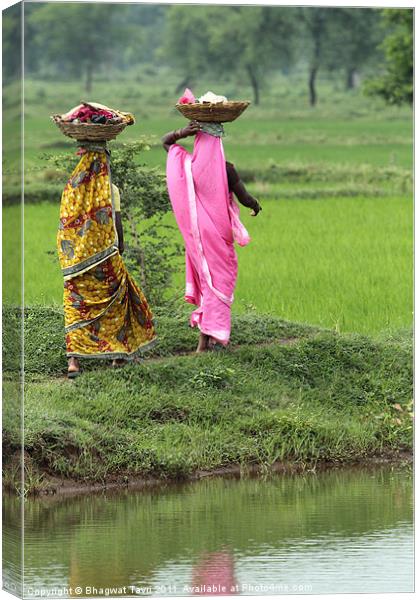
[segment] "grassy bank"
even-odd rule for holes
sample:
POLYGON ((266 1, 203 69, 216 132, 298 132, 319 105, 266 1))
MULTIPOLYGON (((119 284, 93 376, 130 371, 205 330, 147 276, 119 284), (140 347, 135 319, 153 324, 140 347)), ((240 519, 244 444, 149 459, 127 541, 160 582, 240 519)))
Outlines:
MULTIPOLYGON (((412 117, 411 108, 386 107, 382 101, 343 91, 321 76, 319 83, 320 103, 314 108, 307 107, 306 79, 277 77, 271 80, 260 107, 251 106, 238 121, 226 126, 225 151, 264 208, 257 220, 242 210, 242 217, 252 237, 252 245, 239 249, 239 277, 235 294, 232 348, 223 354, 200 356, 188 354, 196 344, 196 333, 188 329, 187 309, 176 308, 158 316, 160 343, 144 363, 116 372, 94 361, 74 384, 64 378, 66 366, 63 336, 62 281, 56 257, 55 241, 63 176, 49 167, 41 155, 76 151, 74 143, 64 138, 48 117, 79 103, 86 96, 79 82, 26 81, 25 88, 25 304, 34 306, 26 310, 26 361, 25 444, 28 488, 36 490, 59 478, 81 482, 121 481, 138 477, 181 478, 203 470, 250 464, 269 466, 276 461, 310 465, 324 461, 346 462, 411 450, 411 339, 408 331, 412 322, 412 117)), ((121 142, 147 135, 152 149, 139 157, 146 165, 164 168, 166 156, 159 142, 160 135, 185 123, 174 109, 176 76, 164 70, 152 74, 140 73, 113 81, 96 81, 92 99, 136 113, 137 125, 124 131, 121 142)), ((13 344, 18 338, 9 312, 5 321, 4 369, 9 373, 6 383, 5 447, 8 457, 15 457, 20 444, 13 344)), ((6 165, 4 223, 19 222, 18 143, 6 165)), ((219 90, 231 98, 246 98, 250 91, 239 81, 220 90, 220 81, 198 81, 194 91, 219 90)), ((5 299, 12 302, 20 288, 11 276, 5 289, 5 299)), ((10 104, 4 130, 13 142, 13 109, 10 104)), ((13 459, 6 463, 6 479, 12 486, 16 466, 13 459)), ((174 278, 172 291, 180 293, 184 279, 182 269, 174 278)), ((3 255, 10 257, 17 249, 8 235, 3 255)))
MULTIPOLYGON (((277 460, 312 466, 321 461, 349 462, 375 456, 409 450, 412 444, 411 385, 411 345, 408 333, 381 341, 358 335, 339 335, 334 332, 284 322, 270 317, 247 315, 235 317, 232 348, 225 352, 207 355, 179 354, 194 349, 195 334, 187 326, 184 312, 172 310, 170 315, 158 315, 162 342, 144 362, 116 371, 94 362, 75 383, 64 379, 65 363, 62 333, 62 316, 57 309, 33 309, 27 311, 26 320, 31 333, 27 338, 26 351, 25 447, 29 490, 35 491, 51 485, 51 480, 70 479, 80 482, 128 481, 132 478, 150 476, 167 479, 186 478, 200 470, 211 470, 236 464, 269 466, 277 460)), ((5 385, 4 442, 7 456, 12 457, 19 449, 19 426, 13 403, 13 363, 5 363, 11 378, 5 385)), ((12 483, 14 463, 13 459, 5 462, 6 482, 12 483)), ((6 345, 14 339, 12 328, 4 333, 6 345)))

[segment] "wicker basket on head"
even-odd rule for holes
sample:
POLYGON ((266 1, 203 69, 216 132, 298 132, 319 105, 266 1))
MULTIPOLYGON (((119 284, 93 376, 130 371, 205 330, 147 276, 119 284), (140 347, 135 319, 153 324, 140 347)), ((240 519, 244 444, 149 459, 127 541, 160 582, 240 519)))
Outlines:
POLYGON ((202 122, 229 122, 233 121, 240 116, 250 103, 249 101, 227 101, 229 102, 207 103, 176 104, 176 107, 179 112, 189 120, 196 120, 202 122))
POLYGON ((60 115, 54 115, 51 117, 64 135, 79 141, 106 141, 115 139, 124 129, 128 123, 108 124, 80 123, 75 123, 63 121, 60 115))

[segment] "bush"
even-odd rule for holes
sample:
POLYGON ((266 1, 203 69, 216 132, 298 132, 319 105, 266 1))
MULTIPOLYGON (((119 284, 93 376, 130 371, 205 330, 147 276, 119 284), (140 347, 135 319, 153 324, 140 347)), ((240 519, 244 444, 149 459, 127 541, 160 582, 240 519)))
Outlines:
POLYGON ((164 303, 165 293, 171 286, 171 278, 177 267, 177 259, 181 254, 181 246, 173 242, 174 227, 163 223, 163 217, 171 208, 167 191, 165 175, 158 168, 149 168, 136 163, 137 156, 148 147, 143 140, 135 143, 123 144, 112 151, 112 167, 113 181, 121 191, 123 221, 127 222, 129 235, 126 247, 126 261, 130 269, 139 279, 142 289, 153 304, 158 305, 164 303), (144 224, 147 220, 147 224, 139 229, 139 224, 144 224))
MULTIPOLYGON (((121 209, 123 222, 126 226, 125 260, 130 271, 139 282, 142 289, 152 304, 159 305, 164 302, 165 293, 171 286, 172 275, 177 267, 177 258, 181 253, 181 246, 173 242, 173 226, 164 224, 163 217, 171 208, 166 186, 165 175, 156 168, 150 168, 138 163, 138 156, 149 148, 144 138, 137 142, 123 144, 113 147, 111 161, 112 179, 119 189, 122 197, 121 209)), ((45 157, 59 171, 71 172, 75 165, 74 156, 67 154, 45 157)), ((39 194, 39 200, 47 199, 45 194, 39 194)))

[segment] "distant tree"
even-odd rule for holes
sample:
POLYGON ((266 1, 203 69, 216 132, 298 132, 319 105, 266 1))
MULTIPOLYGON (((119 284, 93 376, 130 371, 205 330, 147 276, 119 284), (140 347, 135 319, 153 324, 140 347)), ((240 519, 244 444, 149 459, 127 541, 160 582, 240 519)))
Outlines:
POLYGON ((17 81, 20 77, 21 69, 21 61, 22 57, 21 48, 22 37, 21 33, 22 25, 22 8, 20 4, 16 4, 3 11, 2 28, 2 48, 3 80, 7 81, 13 78, 17 81))
POLYGON ((380 54, 377 47, 381 39, 382 34, 380 25, 381 19, 381 10, 372 8, 352 8, 330 8, 330 18, 328 23, 330 44, 332 48, 327 57, 327 65, 330 69, 344 71, 345 77, 345 88, 350 91, 355 85, 355 74, 379 58, 380 54))
POLYGON ((25 44, 24 63, 25 75, 37 72, 43 59, 44 53, 43 45, 38 43, 37 36, 37 28, 33 25, 32 16, 43 5, 34 3, 26 3, 24 7, 24 40, 25 44))
POLYGON ((242 72, 247 77, 252 89, 254 103, 259 104, 261 87, 270 72, 275 69, 288 67, 293 63, 295 55, 295 37, 298 27, 297 15, 295 10, 286 7, 264 6, 256 7, 244 6, 225 6, 218 26, 211 30, 210 47, 214 62, 214 71, 221 73, 235 73, 242 72))
POLYGON ((259 104, 261 86, 271 69, 288 66, 293 61, 293 36, 297 26, 292 10, 278 7, 252 7, 248 6, 198 7, 175 6, 170 8, 165 48, 166 55, 171 62, 182 69, 184 73, 184 80, 181 84, 190 84, 200 73, 210 72, 222 78, 227 78, 233 74, 242 73, 248 80, 253 91, 254 104, 259 104))
POLYGON ((299 9, 306 34, 302 38, 303 52, 308 63, 308 80, 309 102, 312 107, 317 104, 316 80, 321 69, 329 71, 344 71, 346 78, 346 88, 350 89, 354 86, 355 74, 359 71, 378 55, 376 48, 379 41, 379 19, 380 11, 374 9, 307 7, 299 9))
POLYGON ((406 103, 412 104, 413 98, 413 9, 384 9, 382 13, 384 26, 391 29, 381 45, 385 55, 385 70, 384 74, 366 83, 365 90, 368 94, 382 97, 390 104, 400 105, 406 103))
POLYGON ((208 71, 211 65, 211 57, 209 53, 211 19, 216 16, 211 13, 210 7, 204 6, 200 7, 194 6, 174 6, 168 9, 166 29, 164 33, 164 43, 161 54, 170 64, 178 68, 183 74, 182 80, 177 87, 177 93, 187 86, 192 86, 195 78, 204 72, 208 71))
POLYGON ((162 44, 162 34, 165 27, 166 15, 168 10, 168 6, 157 4, 130 4, 125 7, 125 14, 123 15, 125 32, 125 49, 117 56, 117 64, 122 68, 131 67, 140 63, 152 65, 155 61, 155 54, 162 44))
POLYGON ((90 92, 95 72, 112 63, 114 54, 121 50, 127 33, 122 18, 126 9, 125 5, 120 5, 93 3, 74 3, 48 3, 44 4, 30 15, 29 22, 36 30, 36 36, 38 43, 42 45, 44 56, 65 71, 74 76, 84 77, 86 92, 90 92))
POLYGON ((316 7, 301 8, 301 12, 307 36, 304 38, 309 70, 308 77, 309 100, 310 106, 315 106, 317 102, 316 79, 321 66, 326 64, 331 53, 331 27, 328 26, 328 21, 332 16, 331 9, 316 7))

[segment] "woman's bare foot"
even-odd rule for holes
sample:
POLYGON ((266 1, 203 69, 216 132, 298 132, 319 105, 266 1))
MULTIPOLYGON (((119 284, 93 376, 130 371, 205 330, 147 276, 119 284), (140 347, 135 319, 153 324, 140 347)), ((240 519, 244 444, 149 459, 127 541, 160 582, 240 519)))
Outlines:
POLYGON ((209 336, 208 340, 208 344, 207 348, 209 351, 224 350, 225 348, 225 346, 215 339, 209 336))
POLYGON ((76 378, 80 373, 80 365, 78 359, 74 357, 70 357, 68 361, 68 378, 73 379, 71 378, 76 378))
POLYGON ((208 348, 208 344, 209 336, 205 334, 201 333, 200 332, 199 342, 196 351, 198 353, 206 351, 208 348))

